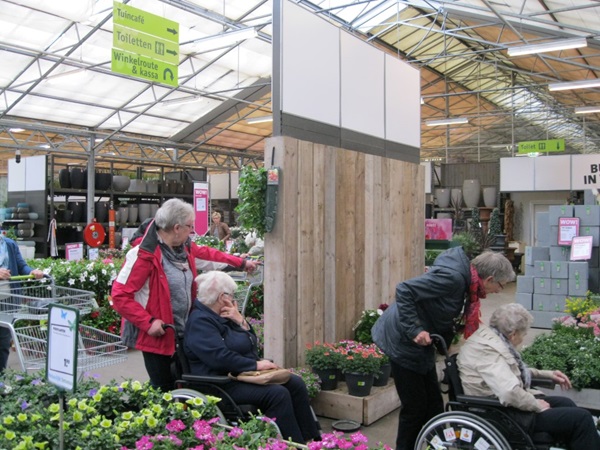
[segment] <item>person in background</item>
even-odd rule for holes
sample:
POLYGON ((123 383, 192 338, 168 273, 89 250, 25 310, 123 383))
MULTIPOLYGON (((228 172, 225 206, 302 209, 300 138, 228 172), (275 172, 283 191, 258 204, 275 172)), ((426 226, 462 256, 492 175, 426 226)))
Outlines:
POLYGON ((487 294, 501 292, 505 283, 512 281, 515 277, 511 263, 503 254, 487 251, 470 261, 461 247, 454 247, 440 254, 426 273, 398 284, 396 288, 395 302, 380 317, 372 328, 372 337, 377 346, 390 358, 394 382, 401 402, 401 406, 396 443, 396 450, 412 450, 419 432, 424 424, 433 417, 443 412, 443 399, 440 391, 435 361, 435 352, 430 334, 442 335, 449 347, 457 331, 457 322, 464 321, 466 339, 478 328, 480 320, 480 299, 486 298, 487 294))
POLYGON ((209 229, 208 233, 209 235, 217 237, 220 241, 225 242, 230 238, 230 231, 228 225, 225 223, 221 222, 221 214, 218 212, 213 212, 211 216, 212 220, 212 223, 209 229))
MULTIPOLYGON (((224 272, 212 271, 197 277, 198 295, 186 326, 183 347, 189 362, 191 373, 197 375, 219 375, 277 368, 273 362, 258 357, 257 338, 252 328, 239 312, 237 304, 232 298, 237 283, 224 272)), ((320 433, 310 407, 310 402, 305 384, 301 377, 292 374, 290 380, 284 384, 260 385, 241 382, 233 380, 225 385, 219 385, 238 403, 256 405, 262 414, 275 420, 284 438, 302 444, 311 440, 320 440, 320 433)))
POLYGON ((142 351, 145 365, 152 386, 164 390, 172 390, 175 381, 170 370, 171 358, 175 350, 175 340, 171 330, 163 330, 163 324, 174 324, 177 334, 182 336, 195 294, 193 281, 197 274, 195 258, 224 263, 249 272, 255 271, 256 263, 204 246, 198 246, 189 238, 193 229, 194 211, 192 205, 178 199, 170 199, 159 208, 152 223, 147 224, 144 236, 133 241, 138 244, 127 253, 125 262, 112 287, 113 308, 123 317, 122 336, 123 342, 142 351))
POLYGON ((517 350, 533 321, 533 317, 522 305, 513 303, 498 307, 492 314, 488 326, 481 326, 462 346, 457 359, 461 381, 465 394, 476 396, 496 396, 503 405, 526 411, 535 413, 534 421, 526 420, 528 416, 508 411, 529 433, 542 432, 549 433, 556 440, 567 444, 568 449, 600 449, 600 437, 597 431, 591 414, 587 410, 577 407, 571 399, 559 396, 544 397, 542 393, 530 388, 532 377, 551 379, 565 389, 571 389, 571 382, 565 374, 558 370, 540 370, 528 368, 517 350))
MULTIPOLYGON (((43 272, 38 269, 33 269, 27 265, 21 254, 16 242, 0 234, 0 280, 0 284, 6 285, 6 281, 10 280, 11 276, 24 275, 31 275, 38 280, 43 277, 43 272)), ((7 367, 12 337, 9 328, 0 327, 0 374, 7 367)), ((5 286, 0 286, 0 289, 5 286)))

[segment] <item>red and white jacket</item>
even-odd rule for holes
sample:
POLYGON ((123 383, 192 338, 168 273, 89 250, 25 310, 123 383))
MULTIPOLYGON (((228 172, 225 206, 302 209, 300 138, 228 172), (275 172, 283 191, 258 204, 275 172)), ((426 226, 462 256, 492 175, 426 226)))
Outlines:
MULTIPOLYGON (((144 236, 138 246, 133 248, 127 253, 125 262, 117 278, 113 283, 111 292, 114 309, 122 316, 122 334, 123 342, 130 347, 134 347, 139 350, 169 356, 175 352, 175 344, 173 339, 165 339, 164 336, 154 337, 146 334, 150 327, 152 318, 159 319, 166 323, 174 323, 168 283, 162 264, 162 254, 155 226, 152 222, 147 228, 144 236)), ((195 258, 225 263, 235 267, 243 269, 245 265, 245 260, 209 247, 196 245, 193 241, 185 247, 192 273, 195 279, 197 274, 195 264, 195 258)), ((196 285, 192 282, 192 300, 196 297, 196 285)))

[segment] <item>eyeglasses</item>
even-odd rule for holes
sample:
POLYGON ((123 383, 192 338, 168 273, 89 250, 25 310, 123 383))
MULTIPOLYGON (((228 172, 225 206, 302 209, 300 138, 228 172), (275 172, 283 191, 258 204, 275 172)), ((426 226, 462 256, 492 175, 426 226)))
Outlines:
POLYGON ((233 293, 225 292, 221 293, 224 295, 230 296, 233 300, 234 297, 233 293))
POLYGON ((188 227, 191 231, 192 230, 194 229, 194 225, 192 224, 183 224, 182 226, 188 227))
POLYGON ((504 289, 504 285, 498 281, 496 279, 496 282, 498 285, 502 290, 504 289))

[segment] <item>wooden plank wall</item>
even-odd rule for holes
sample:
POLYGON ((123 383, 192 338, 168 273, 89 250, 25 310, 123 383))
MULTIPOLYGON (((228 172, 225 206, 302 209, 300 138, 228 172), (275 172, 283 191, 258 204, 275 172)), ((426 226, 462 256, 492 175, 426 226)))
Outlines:
POLYGON ((424 170, 419 165, 284 137, 268 139, 265 156, 266 165, 280 166, 282 171, 276 227, 265 239, 265 355, 286 367, 303 364, 305 345, 314 341, 329 342, 353 338, 352 328, 363 310, 393 301, 395 284, 422 273, 424 261, 424 170))

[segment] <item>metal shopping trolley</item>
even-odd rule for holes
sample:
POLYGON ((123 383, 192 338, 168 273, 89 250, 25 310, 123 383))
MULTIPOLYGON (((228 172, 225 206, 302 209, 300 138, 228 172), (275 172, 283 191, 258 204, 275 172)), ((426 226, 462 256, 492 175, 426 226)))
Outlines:
MULTIPOLYGON (((93 292, 72 288, 56 286, 51 278, 37 280, 27 277, 13 277, 10 281, 0 282, 0 326, 10 330, 18 357, 23 371, 37 371, 45 368, 46 363, 48 330, 45 324, 21 327, 13 327, 16 320, 47 320, 50 303, 57 304, 77 309, 81 315, 88 314, 97 307, 93 292)), ((78 354, 77 368, 79 377, 90 370, 119 363, 127 358, 127 347, 123 345, 120 337, 86 325, 79 325, 78 354)))
POLYGON ((244 316, 247 305, 250 298, 252 289, 256 286, 259 286, 263 284, 263 279, 264 275, 263 271, 264 267, 262 263, 260 263, 252 274, 248 274, 245 272, 231 272, 230 275, 236 282, 239 285, 234 294, 234 298, 237 302, 240 313, 244 316))

